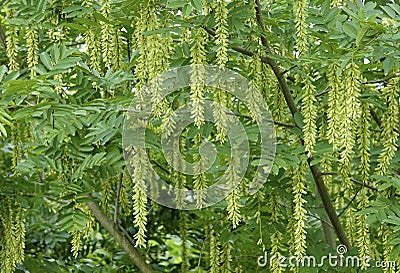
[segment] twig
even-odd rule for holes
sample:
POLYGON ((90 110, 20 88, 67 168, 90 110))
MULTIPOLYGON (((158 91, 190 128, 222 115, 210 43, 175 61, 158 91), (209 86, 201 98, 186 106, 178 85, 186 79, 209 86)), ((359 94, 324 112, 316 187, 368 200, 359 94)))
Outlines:
POLYGON ((294 65, 288 69, 283 71, 282 74, 283 75, 284 75, 289 72, 293 69, 297 67, 299 65, 294 65))
POLYGON ((330 223, 324 219, 316 215, 312 214, 308 212, 307 215, 311 217, 315 218, 326 224, 331 228, 334 229, 334 228, 331 223, 330 223))
POLYGON ((7 46, 5 33, 1 25, 0 26, 0 41, 3 47, 6 54, 7 54, 7 46))
POLYGON ((338 216, 340 217, 351 205, 352 203, 355 199, 362 187, 359 187, 354 195, 350 201, 346 206, 339 214, 338 216))
POLYGON ((325 90, 315 95, 315 97, 319 97, 324 95, 328 93, 329 92, 331 88, 329 87, 325 88, 327 89, 323 89, 325 90))

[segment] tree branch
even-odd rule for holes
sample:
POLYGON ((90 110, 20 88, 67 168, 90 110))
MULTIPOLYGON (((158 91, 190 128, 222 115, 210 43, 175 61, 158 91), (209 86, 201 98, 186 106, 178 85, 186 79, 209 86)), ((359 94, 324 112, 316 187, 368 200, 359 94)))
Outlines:
POLYGON ((111 219, 109 219, 101 209, 97 203, 89 193, 88 198, 92 199, 87 204, 93 213, 96 218, 100 223, 120 245, 124 249, 128 255, 133 261, 140 271, 144 273, 154 273, 154 272, 147 263, 145 259, 137 249, 131 244, 127 238, 123 236, 119 230, 116 227, 111 219))
POLYGON ((5 33, 1 25, 0 26, 0 42, 2 45, 6 54, 7 54, 7 50, 6 37, 5 33))
MULTIPOLYGON (((340 242, 345 245, 348 249, 352 248, 351 244, 342 226, 338 216, 331 202, 329 194, 320 171, 317 165, 312 165, 313 158, 311 155, 307 160, 308 164, 317 187, 318 192, 322 200, 322 202, 335 231, 336 234, 340 242)), ((288 106, 293 117, 299 111, 295 103, 295 101, 291 93, 287 82, 280 68, 274 59, 269 58, 265 57, 266 64, 269 64, 275 75, 277 79, 286 102, 288 106)), ((264 33, 265 29, 265 25, 262 18, 261 14, 261 10, 259 0, 256 0, 256 6, 257 20, 264 33)), ((263 33, 262 38, 262 44, 266 47, 268 54, 272 54, 272 51, 263 33)), ((304 145, 304 142, 301 138, 301 144, 304 145)))
MULTIPOLYGON (((350 250, 352 247, 343 228, 329 197, 329 193, 327 189, 317 165, 310 165, 313 160, 312 156, 308 158, 308 164, 315 182, 325 210, 331 222, 339 241, 343 244, 350 250)), ((250 50, 241 47, 233 46, 232 49, 238 52, 248 56, 259 56, 262 62, 269 64, 275 75, 277 79, 283 95, 293 117, 299 111, 295 103, 295 101, 291 93, 287 82, 281 70, 276 61, 270 58, 265 56, 261 56, 250 50)), ((207 28, 208 27, 203 27, 210 35, 215 36, 215 31, 207 28)), ((269 44, 266 40, 265 35, 263 39, 267 50, 269 49, 269 44)), ((301 139, 302 146, 305 142, 301 139)), ((259 20, 262 20, 262 17, 258 17, 259 20)))

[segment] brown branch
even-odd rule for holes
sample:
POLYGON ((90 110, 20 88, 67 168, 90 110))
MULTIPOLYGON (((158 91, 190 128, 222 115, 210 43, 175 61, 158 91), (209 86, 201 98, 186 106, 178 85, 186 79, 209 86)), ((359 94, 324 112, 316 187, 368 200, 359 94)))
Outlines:
POLYGON ((93 213, 96 218, 100 223, 120 245, 124 249, 128 255, 133 261, 140 271, 144 273, 154 273, 154 272, 147 263, 145 259, 141 254, 129 241, 116 227, 112 220, 107 217, 107 216, 101 209, 97 203, 90 194, 87 197, 92 200, 86 203, 93 213))
POLYGON ((6 37, 5 33, 1 25, 0 26, 0 41, 3 47, 6 54, 7 54, 7 50, 6 37))
MULTIPOLYGON (((356 184, 360 185, 369 189, 373 191, 379 192, 380 191, 379 189, 372 186, 368 184, 366 184, 354 178, 350 178, 351 181, 356 184)), ((324 172, 320 174, 323 175, 336 175, 339 173, 337 172, 324 172)), ((400 194, 397 193, 393 194, 397 197, 400 197, 400 194)))

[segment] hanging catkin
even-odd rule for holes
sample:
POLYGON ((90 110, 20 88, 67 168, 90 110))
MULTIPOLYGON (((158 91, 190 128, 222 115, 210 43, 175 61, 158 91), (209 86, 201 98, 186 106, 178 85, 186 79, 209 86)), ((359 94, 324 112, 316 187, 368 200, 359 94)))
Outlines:
POLYGON ((314 104, 316 101, 314 93, 315 92, 315 88, 312 77, 309 74, 303 81, 304 87, 303 85, 304 97, 302 103, 302 113, 304 117, 304 124, 303 129, 305 150, 310 157, 313 152, 316 141, 316 136, 317 130, 316 125, 317 109, 314 104))
POLYGON ((24 261, 25 253, 24 254, 25 246, 25 232, 26 234, 25 225, 25 217, 24 215, 25 211, 19 203, 16 211, 14 227, 15 233, 15 256, 16 262, 21 263, 24 261))
POLYGON ((387 107, 384 111, 382 118, 382 123, 381 140, 383 144, 383 149, 378 159, 378 165, 376 171, 378 174, 385 175, 390 165, 390 163, 397 149, 397 142, 399 135, 399 119, 398 115, 399 111, 399 91, 400 77, 389 79, 389 83, 382 90, 382 97, 385 99, 387 107))
POLYGON ((95 70, 100 73, 101 73, 101 51, 100 42, 97 36, 95 31, 91 28, 89 28, 86 33, 85 35, 86 51, 89 58, 89 67, 94 70, 95 70))
POLYGON ((226 6, 227 4, 226 0, 217 0, 215 4, 215 10, 216 32, 216 44, 218 45, 216 57, 216 62, 219 67, 224 67, 228 59, 228 49, 229 45, 228 34, 228 21, 227 23, 228 15, 228 10, 226 6))
POLYGON ((229 242, 225 242, 222 246, 221 255, 221 263, 220 272, 223 273, 231 273, 232 271, 232 254, 231 256, 232 245, 230 241, 227 241, 229 242))
POLYGON ((122 42, 121 33, 120 29, 116 29, 113 34, 112 39, 112 47, 113 65, 113 69, 114 71, 123 69, 122 68, 122 62, 123 64, 122 57, 122 42))
POLYGON ((212 225, 210 225, 209 228, 209 245, 210 249, 209 253, 210 267, 209 273, 219 273, 220 265, 220 251, 219 240, 219 236, 218 232, 214 231, 214 229, 212 225))
POLYGON ((26 28, 26 35, 27 55, 27 60, 28 68, 30 72, 30 77, 31 79, 35 77, 36 73, 34 69, 34 68, 38 63, 38 36, 37 29, 34 25, 26 28))
MULTIPOLYGON (((193 157, 195 163, 196 161, 197 163, 194 168, 194 172, 196 173, 194 176, 194 190, 196 190, 196 194, 195 198, 196 202, 196 207, 200 209, 204 207, 205 203, 205 189, 207 186, 207 182, 206 177, 204 172, 202 172, 203 167, 201 163, 201 159, 200 155, 196 153, 193 157)), ((201 134, 197 134, 195 137, 194 142, 194 147, 199 149, 202 142, 202 139, 201 134)))
POLYGON ((303 196, 307 193, 305 175, 306 165, 302 164, 299 169, 300 170, 295 171, 292 182, 293 186, 293 217, 293 233, 294 245, 292 246, 293 250, 293 255, 298 257, 302 257, 306 252, 306 231, 305 224, 307 217, 306 215, 307 211, 304 206, 305 206, 306 201, 303 196))
POLYGON ((134 154, 132 158, 131 166, 134 166, 133 181, 133 198, 134 206, 133 204, 134 224, 138 230, 134 237, 136 241, 135 246, 145 247, 146 241, 146 231, 147 217, 148 213, 146 205, 147 205, 147 196, 145 191, 146 187, 145 180, 148 173, 148 168, 146 158, 146 152, 143 148, 139 147, 135 147, 134 154))
MULTIPOLYGON (((350 177, 351 165, 354 154, 353 148, 355 144, 355 139, 360 113, 360 104, 359 100, 360 90, 359 86, 360 84, 360 74, 358 65, 351 61, 347 66, 344 74, 343 85, 341 91, 341 102, 342 108, 340 112, 341 124, 342 141, 340 147, 340 165, 339 170, 345 191, 345 196, 351 198, 352 194, 351 190, 353 187, 350 177)), ((349 216, 346 220, 355 220, 349 216)), ((352 211, 351 207, 348 211, 352 211)))
MULTIPOLYGON (((191 78, 191 94, 190 94, 192 105, 192 111, 191 109, 192 119, 194 117, 195 125, 199 127, 204 123, 204 92, 205 72, 202 68, 198 66, 194 66, 192 71, 191 78)), ((193 65, 204 64, 206 63, 205 35, 203 28, 198 28, 194 35, 194 39, 193 44, 191 51, 192 63, 193 65)))
POLYGON ((230 163, 226 172, 226 177, 228 184, 228 186, 231 191, 226 200, 228 204, 227 206, 228 216, 228 220, 232 221, 233 228, 236 228, 241 220, 240 206, 239 202, 240 198, 240 191, 239 187, 241 180, 238 171, 238 167, 240 164, 240 158, 232 156, 230 163))
MULTIPOLYGON (((7 25, 6 30, 6 36, 7 56, 9 61, 8 63, 9 73, 19 70, 19 66, 17 58, 18 52, 18 27, 13 25, 7 25)), ((10 10, 7 10, 6 14, 6 18, 9 19, 13 19, 14 15, 14 12, 10 10)))
POLYGON ((306 52, 307 52, 308 48, 307 29, 307 21, 306 23, 308 8, 308 1, 306 0, 296 0, 295 5, 295 15, 296 37, 297 35, 296 43, 298 54, 300 55, 306 52))
POLYGON ((181 272, 188 272, 189 268, 188 245, 187 247, 188 241, 188 237, 187 216, 186 212, 182 211, 179 212, 180 217, 179 222, 180 233, 180 237, 182 242, 182 259, 181 272))
MULTIPOLYGON (((370 123, 369 102, 361 102, 360 122, 358 128, 358 142, 359 148, 360 162, 359 169, 362 183, 369 185, 370 167, 370 123)), ((359 249, 359 254, 360 260, 371 256, 370 246, 371 244, 370 237, 369 228, 366 222, 367 214, 358 214, 356 217, 356 228, 357 232, 356 239, 356 244, 359 249)), ((369 204, 368 198, 370 191, 366 187, 362 187, 359 194, 358 201, 358 210, 363 211, 369 204)), ((362 265, 364 270, 365 265, 362 265)))
MULTIPOLYGON (((113 61, 113 50, 112 46, 113 32, 113 28, 111 24, 107 22, 101 22, 102 46, 103 61, 106 67, 107 68, 111 68, 113 61)), ((101 13, 107 20, 111 20, 111 1, 109 0, 102 0, 101 11, 101 13)))
POLYGON ((342 142, 341 125, 341 111, 342 107, 340 104, 342 98, 342 94, 341 90, 340 85, 341 80, 337 74, 339 67, 336 63, 333 63, 329 66, 327 75, 329 88, 328 95, 328 102, 327 117, 328 121, 327 126, 327 136, 329 143, 333 144, 333 149, 336 151, 342 142))
POLYGON ((13 221, 14 212, 12 206, 12 202, 10 198, 4 200, 0 199, 0 214, 2 217, 0 220, 0 231, 2 231, 0 238, 0 244, 2 247, 0 250, 0 262, 1 260, 0 268, 0 272, 11 273, 15 271, 19 251, 15 243, 16 236, 14 228, 13 221))

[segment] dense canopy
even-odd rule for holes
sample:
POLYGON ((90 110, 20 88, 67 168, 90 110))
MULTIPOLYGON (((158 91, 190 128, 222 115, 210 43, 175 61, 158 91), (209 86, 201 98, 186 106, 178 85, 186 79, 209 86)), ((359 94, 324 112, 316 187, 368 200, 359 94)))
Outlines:
POLYGON ((399 146, 400 32, 400 6, 398 1, 350 0, 189 0, 0 0, 0 272, 284 272, 400 272, 400 159, 399 146), (152 184, 157 178, 172 186, 174 209, 147 197, 161 195, 152 184), (224 199, 209 205, 203 190, 223 179, 230 190, 224 199), (247 87, 235 94, 230 84, 217 85, 223 72, 240 77, 247 87), (166 94, 164 90, 172 70, 176 84, 184 79, 191 83, 166 94), (179 111, 189 113, 190 120, 175 137, 179 111), (132 120, 140 122, 145 136, 140 147, 134 146, 137 140, 132 120), (207 70, 200 67, 211 67, 216 86, 206 86, 207 70), (333 263, 323 259, 329 255, 359 263, 333 263), (153 112, 145 118, 134 113, 149 104, 153 112), (165 152, 163 141, 176 137, 175 148, 165 152), (241 143, 248 143, 243 156, 233 156, 241 143), (195 166, 191 172, 182 171, 182 161, 195 166), (189 77, 175 71, 192 67, 189 77), (203 164, 208 155, 216 155, 208 166, 203 164), (185 188, 195 190, 191 197, 183 194, 185 188), (127 129, 129 138, 131 142, 122 141, 127 129), (267 128, 269 145, 262 134, 267 128), (190 202, 191 210, 182 209, 190 202))

